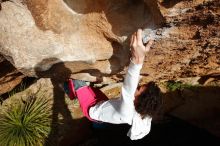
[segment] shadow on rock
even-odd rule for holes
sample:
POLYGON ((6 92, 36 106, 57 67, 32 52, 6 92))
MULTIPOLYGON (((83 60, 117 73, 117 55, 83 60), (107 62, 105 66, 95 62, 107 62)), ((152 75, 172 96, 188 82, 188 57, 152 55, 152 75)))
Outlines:
POLYGON ((164 113, 177 117, 190 123, 197 126, 205 129, 214 135, 220 137, 220 106, 219 108, 220 102, 220 87, 219 85, 217 86, 192 86, 181 90, 177 90, 173 92, 169 92, 164 95, 164 113))
POLYGON ((118 125, 108 124, 103 128, 99 128, 93 129, 93 134, 91 137, 79 144, 79 146, 106 146, 111 145, 142 146, 174 146, 197 145, 209 145, 218 146, 220 142, 218 133, 220 128, 219 121, 220 121, 219 117, 220 111, 219 104, 220 100, 220 87, 207 86, 203 87, 191 87, 190 89, 178 90, 167 93, 161 96, 165 97, 164 102, 165 105, 161 111, 161 115, 159 115, 158 119, 154 119, 152 123, 151 132, 146 136, 142 139, 134 141, 130 140, 126 135, 130 127, 129 125, 123 124, 118 125), (206 125, 201 125, 201 123, 205 124, 207 121, 206 125), (211 131, 215 129, 217 131, 211 131))
POLYGON ((157 5, 157 2, 153 0, 120 0, 92 0, 94 1, 86 0, 64 0, 68 7, 70 7, 74 12, 82 14, 97 13, 105 12, 104 13, 111 26, 113 33, 119 36, 127 36, 134 32, 139 28, 144 27, 154 28, 158 27, 165 22, 157 5))
POLYGON ((110 146, 114 145, 121 146, 176 146, 197 145, 206 145, 219 146, 220 142, 218 138, 210 134, 206 131, 204 129, 200 129, 196 127, 191 125, 184 121, 177 118, 170 116, 166 116, 167 120, 160 123, 152 123, 151 132, 146 136, 143 139, 131 141, 126 135, 129 129, 129 125, 109 125, 103 129, 96 129, 92 137, 77 146, 110 146))
MULTIPOLYGON (((58 145, 67 146, 71 144, 76 144, 86 138, 91 134, 90 127, 90 122, 85 118, 77 119, 73 119, 75 118, 71 116, 71 112, 68 108, 68 106, 65 100, 65 93, 63 89, 63 85, 64 81, 70 77, 71 73, 69 69, 65 67, 64 62, 63 64, 62 62, 57 64, 58 68, 51 67, 48 71, 41 71, 40 68, 36 67, 35 70, 36 73, 39 78, 50 78, 53 85, 53 97, 52 114, 51 133, 50 131, 48 138, 44 141, 46 141, 45 146, 49 146, 51 145, 55 146, 58 145), (63 135, 61 134, 66 133, 63 135)), ((56 58, 51 59, 56 61, 56 58)), ((45 63, 45 60, 41 61, 45 63)))

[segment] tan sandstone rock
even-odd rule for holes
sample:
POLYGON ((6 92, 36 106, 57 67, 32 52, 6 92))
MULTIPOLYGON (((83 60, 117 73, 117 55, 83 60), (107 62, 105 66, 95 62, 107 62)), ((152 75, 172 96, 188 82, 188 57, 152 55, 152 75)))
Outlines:
MULTIPOLYGON (((27 76, 36 76, 46 78, 52 78, 51 81, 47 79, 49 83, 42 82, 42 86, 48 87, 52 93, 51 97, 59 99, 54 108, 64 115, 66 111, 59 107, 63 101, 64 93, 60 96, 57 80, 64 80, 70 77, 90 81, 99 81, 103 83, 108 83, 121 82, 125 74, 129 59, 129 43, 130 35, 139 28, 150 29, 155 30, 158 37, 147 56, 141 72, 142 76, 141 82, 146 82, 150 80, 162 81, 161 80, 179 79, 179 80, 193 77, 212 76, 216 77, 220 75, 220 9, 219 11, 220 4, 219 0, 150 0, 11 0, 9 1, 5 0, 0 2, 0 52, 16 69, 27 76)), ((219 108, 219 87, 202 87, 194 92, 187 90, 180 94, 173 93, 166 98, 166 104, 171 114, 188 121, 194 124, 207 129, 214 134, 219 136, 219 130, 215 131, 219 126, 219 108), (213 93, 212 98, 209 98, 209 93, 213 93)), ((106 89, 106 92, 110 97, 119 94, 118 90, 106 89)), ((13 74, 5 74, 2 77, 8 76, 11 81, 13 74)), ((3 83, 4 80, 0 80, 1 89, 6 87, 3 83)), ((4 68, 0 68, 0 72, 4 73, 4 68)), ((36 89, 41 88, 37 85, 36 89)), ((58 114, 54 117, 58 118, 58 114)))
POLYGON ((51 77, 63 78, 70 77, 91 81, 97 81, 108 82, 121 79, 129 59, 129 36, 140 27, 157 30, 157 35, 161 35, 161 39, 156 40, 152 50, 147 55, 142 74, 145 80, 173 79, 187 77, 220 74, 219 29, 219 0, 175 1, 135 0, 56 0, 13 0, 1 3, 0 20, 0 53, 4 55, 18 70, 28 76, 51 77), (117 78, 112 77, 116 74, 117 78), (158 29, 161 26, 162 30, 158 29))

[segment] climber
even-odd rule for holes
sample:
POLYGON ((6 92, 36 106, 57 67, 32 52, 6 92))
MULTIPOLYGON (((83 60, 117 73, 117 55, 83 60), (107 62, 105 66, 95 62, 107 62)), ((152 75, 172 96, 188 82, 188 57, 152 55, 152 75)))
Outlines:
POLYGON ((131 38, 130 44, 132 57, 131 56, 130 62, 127 73, 125 77, 121 91, 121 97, 116 99, 108 99, 99 89, 88 86, 84 81, 79 80, 75 80, 69 79, 69 81, 64 84, 65 91, 72 100, 76 96, 78 99, 84 115, 90 120, 94 122, 104 122, 116 124, 126 123, 132 126, 131 127, 127 134, 131 140, 136 140, 142 138, 150 132, 152 118, 156 115, 160 107, 161 103, 161 95, 160 90, 154 82, 151 82, 147 84, 137 87, 138 86, 140 71, 144 62, 145 54, 149 51, 153 42, 151 39, 144 47, 142 40, 142 30, 138 28, 138 31, 133 34, 131 38))

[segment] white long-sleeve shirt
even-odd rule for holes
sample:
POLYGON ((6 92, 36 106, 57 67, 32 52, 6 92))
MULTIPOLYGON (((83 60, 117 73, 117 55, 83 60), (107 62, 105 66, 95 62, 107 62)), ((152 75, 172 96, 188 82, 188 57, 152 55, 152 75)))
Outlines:
POLYGON ((121 97, 116 99, 112 99, 105 101, 100 102, 94 106, 89 109, 89 114, 91 118, 95 120, 100 121, 116 124, 119 124, 126 123, 132 126, 131 127, 127 134, 127 136, 129 136, 131 140, 135 140, 143 138, 146 135, 150 132, 152 118, 150 117, 145 117, 143 120, 140 115, 140 114, 137 113, 134 106, 134 96, 139 80, 140 71, 142 67, 142 64, 135 64, 131 62, 128 68, 128 71, 125 78, 122 88, 121 97))

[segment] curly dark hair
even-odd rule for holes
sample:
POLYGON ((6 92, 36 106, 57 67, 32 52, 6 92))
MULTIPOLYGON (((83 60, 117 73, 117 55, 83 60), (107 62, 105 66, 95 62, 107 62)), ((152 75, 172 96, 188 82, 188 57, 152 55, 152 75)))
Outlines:
POLYGON ((142 117, 143 118, 147 116, 153 117, 156 116, 161 108, 162 102, 161 92, 159 87, 153 82, 149 82, 147 85, 147 90, 145 91, 135 99, 134 106, 135 104, 135 109, 142 117))

